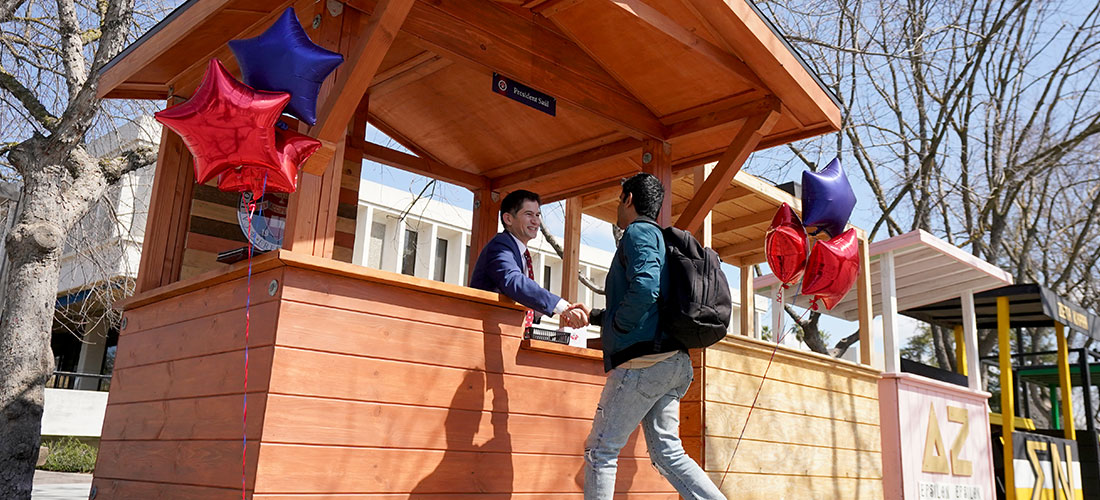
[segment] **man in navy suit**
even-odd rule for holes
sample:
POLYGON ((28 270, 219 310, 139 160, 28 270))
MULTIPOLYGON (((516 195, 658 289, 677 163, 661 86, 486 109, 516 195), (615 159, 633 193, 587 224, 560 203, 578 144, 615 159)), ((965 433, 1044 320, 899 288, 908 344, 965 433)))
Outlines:
POLYGON ((524 190, 517 190, 508 194, 501 203, 501 221, 506 229, 494 237, 480 253, 470 278, 471 287, 504 294, 513 300, 529 308, 524 326, 531 326, 535 313, 550 316, 560 313, 562 325, 577 328, 588 325, 587 309, 582 303, 570 304, 565 300, 541 287, 535 282, 530 254, 527 248, 528 242, 538 236, 541 223, 540 199, 537 194, 524 190))

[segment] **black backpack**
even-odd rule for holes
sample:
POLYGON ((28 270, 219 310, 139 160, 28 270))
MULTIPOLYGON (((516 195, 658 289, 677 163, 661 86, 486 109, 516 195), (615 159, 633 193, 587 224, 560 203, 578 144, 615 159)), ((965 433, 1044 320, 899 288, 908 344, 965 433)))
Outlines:
MULTIPOLYGON (((677 228, 661 228, 666 246, 666 263, 668 274, 668 281, 659 300, 660 327, 667 335, 686 348, 705 348, 718 342, 727 335, 732 311, 731 291, 717 254, 712 248, 704 248, 692 234, 677 228)), ((641 219, 659 227, 655 220, 641 219)))
POLYGON ((713 249, 703 247, 691 233, 672 227, 662 229, 666 246, 666 264, 668 272, 668 285, 659 302, 660 325, 664 332, 687 348, 705 348, 718 342, 727 335, 732 311, 731 292, 718 255, 713 249))

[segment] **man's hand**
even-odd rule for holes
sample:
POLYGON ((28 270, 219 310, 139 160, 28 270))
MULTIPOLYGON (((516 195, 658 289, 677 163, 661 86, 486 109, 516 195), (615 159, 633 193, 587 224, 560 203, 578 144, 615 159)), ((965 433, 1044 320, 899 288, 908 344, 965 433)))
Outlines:
POLYGON ((588 325, 588 315, 589 309, 582 303, 577 302, 571 305, 564 311, 561 314, 561 322, 564 326, 572 328, 582 328, 588 325))

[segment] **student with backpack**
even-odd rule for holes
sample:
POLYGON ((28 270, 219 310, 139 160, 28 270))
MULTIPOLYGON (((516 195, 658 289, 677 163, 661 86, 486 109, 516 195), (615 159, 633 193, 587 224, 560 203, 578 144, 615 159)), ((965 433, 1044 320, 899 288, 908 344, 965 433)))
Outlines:
MULTIPOLYGON (((726 499, 695 461, 686 454, 679 437, 679 403, 694 378, 687 347, 702 347, 721 338, 705 327, 711 312, 690 306, 691 301, 712 301, 706 297, 721 293, 699 288, 686 294, 688 305, 682 303, 684 294, 668 294, 670 265, 666 265, 666 235, 655 221, 663 202, 664 188, 655 176, 642 173, 623 181, 616 224, 624 230, 605 283, 607 309, 592 309, 589 319, 601 327, 604 366, 609 375, 598 404, 592 428, 585 445, 585 475, 584 496, 586 500, 612 500, 614 493, 618 454, 632 432, 641 422, 651 459, 660 472, 684 498, 705 500, 726 499), (661 324, 684 319, 690 327, 680 327, 680 333, 665 331, 661 324), (658 305, 660 296, 672 297, 676 303, 658 305), (663 320, 658 309, 681 312, 668 312, 663 320), (691 328, 692 323, 702 323, 704 328, 691 328)), ((711 283, 705 252, 703 261, 689 259, 706 277, 703 281, 711 283)), ((723 277, 721 285, 726 290, 726 327, 729 320, 729 291, 723 277)))

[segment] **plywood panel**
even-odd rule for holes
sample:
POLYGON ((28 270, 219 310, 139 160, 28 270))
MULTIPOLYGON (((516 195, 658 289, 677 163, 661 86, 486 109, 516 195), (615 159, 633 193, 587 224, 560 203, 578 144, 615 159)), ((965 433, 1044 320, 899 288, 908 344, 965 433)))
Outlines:
POLYGON ((721 489, 728 498, 740 500, 830 500, 839 499, 850 500, 857 499, 878 500, 883 498, 882 484, 880 480, 872 479, 781 475, 773 473, 759 474, 731 473, 727 475, 719 472, 707 473, 716 484, 721 484, 721 489))
MULTIPOLYGON (((112 403, 107 407, 102 435, 102 440, 184 440, 188 439, 211 440, 241 440, 242 434, 243 394, 221 396, 167 400, 134 403, 112 403)), ((249 418, 247 432, 250 438, 259 438, 266 404, 266 397, 252 395, 248 400, 249 418)))
MULTIPOLYGON (((584 448, 584 441, 591 427, 591 421, 586 419, 571 419, 448 408, 423 407, 280 395, 271 395, 267 404, 268 414, 264 422, 264 442, 301 443, 306 440, 313 444, 324 445, 442 450, 580 455, 584 448), (503 434, 508 434, 505 439, 493 439, 503 434)), ((636 430, 620 456, 647 458, 646 444, 636 430)))
POLYGON ((471 378, 482 377, 481 373, 461 369, 315 352, 279 347, 276 353, 270 389, 272 393, 308 395, 323 397, 476 410, 489 409, 499 411, 578 418, 591 418, 603 387, 595 385, 511 375, 489 374, 484 385, 471 382, 471 378))
POLYGON ((379 316, 373 308, 370 312, 350 311, 288 301, 281 303, 278 344, 284 346, 467 369, 566 380, 602 386, 606 379, 601 362, 520 349, 521 339, 517 337, 470 331, 418 322, 414 319, 379 316))
POLYGON ((737 438, 744 428, 744 439, 816 446, 833 446, 849 450, 881 451, 880 428, 876 425, 782 412, 756 407, 748 417, 749 407, 715 403, 707 405, 707 435, 712 437, 737 438))
MULTIPOLYGON (((232 394, 240 394, 244 384, 244 350, 116 370, 112 379, 112 388, 109 404, 232 394)), ((270 371, 273 347, 265 347, 249 351, 249 393, 263 393, 267 388, 267 375, 270 371)))
POLYGON ((818 360, 807 356, 801 357, 785 352, 777 352, 769 367, 770 352, 764 349, 733 348, 732 346, 720 345, 709 350, 707 359, 708 367, 748 374, 762 376, 767 369, 767 379, 785 381, 874 399, 878 398, 877 376, 856 367, 849 367, 839 363, 834 366, 828 366, 818 360))
POLYGON ((852 477, 882 479, 881 452, 849 450, 845 449, 750 440, 742 440, 736 454, 732 453, 738 440, 729 438, 707 437, 706 442, 706 471, 711 472, 724 472, 729 465, 729 472, 764 473, 776 473, 806 476, 829 477, 852 477))
POLYGON ((522 336, 523 311, 499 308, 424 292, 413 292, 392 286, 379 286, 359 280, 334 276, 326 276, 320 280, 315 272, 291 268, 287 270, 282 295, 287 300, 323 305, 327 307, 356 311, 369 310, 380 315, 402 318, 415 318, 422 322, 481 332, 498 332, 514 336, 522 336))
MULTIPOLYGON (((877 424, 879 419, 877 399, 854 397, 850 395, 768 378, 760 392, 756 407, 841 420, 877 424)), ((707 374, 706 400, 739 405, 747 407, 751 405, 758 388, 761 384, 761 378, 722 370, 708 369, 707 374)))
MULTIPOLYGON (((102 478, 97 476, 92 483, 97 492, 95 499, 133 499, 180 500, 234 500, 242 498, 240 488, 226 488, 204 487, 182 484, 159 483, 102 478)), ((252 498, 258 499, 262 497, 256 496, 252 498)))
MULTIPOLYGON (((257 471, 257 491, 279 493, 310 492, 322 488, 327 491, 340 492, 411 493, 411 497, 460 492, 499 493, 518 493, 579 492, 583 483, 583 461, 580 456, 514 454, 486 452, 434 451, 370 448, 341 448, 272 444, 264 443, 261 447, 262 461, 257 471)), ((620 482, 616 485, 620 490, 657 491, 669 489, 668 483, 650 465, 648 459, 619 459, 620 482)))
MULTIPOLYGON (((181 359, 239 350, 245 345, 245 309, 240 308, 206 316, 201 316, 172 324, 141 331, 131 332, 120 338, 114 366, 117 370, 181 359)), ((279 309, 278 302, 268 301, 251 305, 250 312, 249 347, 254 348, 273 344, 279 309)))
MULTIPOLYGON (((242 452, 242 441, 238 439, 222 441, 188 440, 184 441, 114 441, 104 440, 100 442, 99 455, 95 472, 97 479, 123 479, 225 488, 236 488, 237 496, 240 497, 242 452)), ((260 448, 259 442, 249 440, 247 454, 247 466, 250 483, 256 469, 257 452, 260 448)), ((128 498, 150 498, 146 497, 123 497, 128 498)))
MULTIPOLYGON (((192 318, 210 315, 241 308, 245 303, 247 295, 247 281, 244 277, 175 297, 171 299, 144 306, 128 309, 123 313, 127 319, 127 326, 119 332, 121 337, 134 333, 187 320, 192 318)), ((266 287, 273 280, 281 280, 283 272, 281 268, 255 273, 252 277, 253 288, 252 303, 255 306, 275 298, 267 294, 266 287)))
POLYGON ((719 482, 725 480, 722 490, 739 498, 773 499, 778 498, 882 498, 882 452, 877 389, 878 371, 821 356, 780 347, 768 368, 768 360, 775 347, 769 344, 742 338, 729 338, 707 352, 705 399, 706 405, 705 469, 719 482), (743 431, 744 435, 735 456, 733 452, 743 431), (749 417, 749 411, 759 390, 759 396, 749 417), (768 377, 761 385, 765 368, 768 377))

